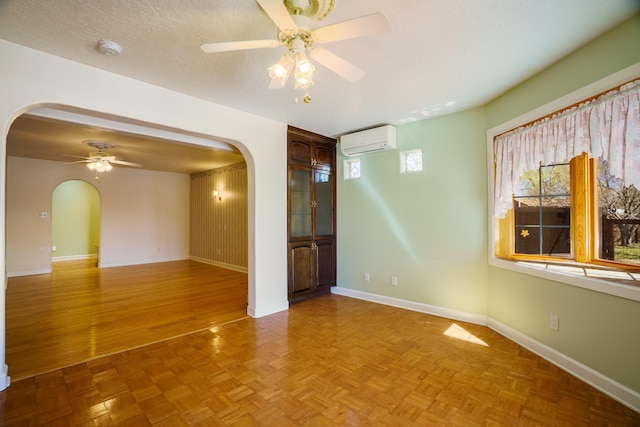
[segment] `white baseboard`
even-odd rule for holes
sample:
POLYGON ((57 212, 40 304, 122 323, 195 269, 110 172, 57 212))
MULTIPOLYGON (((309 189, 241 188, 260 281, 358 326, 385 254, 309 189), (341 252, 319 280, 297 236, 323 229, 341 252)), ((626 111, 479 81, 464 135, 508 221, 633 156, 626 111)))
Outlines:
POLYGON ((3 368, 0 373, 0 391, 5 390, 10 384, 10 378, 8 375, 8 365, 5 364, 3 368))
POLYGON ((35 275, 48 274, 52 273, 52 268, 46 268, 48 269, 29 270, 11 271, 7 271, 7 277, 10 278, 15 277, 30 276, 35 275))
MULTIPOLYGON (((43 269, 25 270, 11 271, 7 271, 7 277, 10 278, 15 277, 30 276, 35 275, 48 274, 52 273, 52 267, 43 269)), ((71 256, 51 257, 51 262, 64 261, 79 260, 96 258, 96 254, 90 254, 86 255, 77 255, 71 256)))
POLYGON ((257 318, 266 316, 280 312, 285 311, 289 309, 289 305, 287 300, 287 302, 277 306, 264 307, 258 308, 250 306, 247 309, 247 313, 250 317, 257 318))
POLYGON ((163 263, 167 262, 182 261, 188 259, 187 257, 171 257, 173 258, 153 259, 143 259, 123 261, 111 261, 107 262, 101 261, 99 265, 100 268, 123 267, 139 265, 152 264, 163 263))
POLYGON ((92 259, 96 259, 98 255, 94 254, 85 254, 83 255, 78 255, 64 256, 52 257, 52 262, 67 261, 81 260, 92 259))
POLYGON ((487 326, 487 317, 483 315, 475 314, 421 303, 379 295, 361 291, 338 287, 331 287, 332 293, 368 301, 419 312, 480 325, 487 326))
POLYGON ((223 268, 243 273, 248 273, 248 268, 246 267, 229 264, 216 261, 198 257, 190 256, 189 259, 194 261, 203 263, 223 268))
POLYGON ((640 413, 640 394, 593 369, 544 344, 539 342, 520 332, 490 318, 487 326, 497 332, 576 377, 633 410, 640 413))
POLYGON ((522 333, 486 316, 429 305, 345 288, 333 287, 332 293, 345 296, 437 316, 486 326, 555 365, 633 410, 640 413, 640 393, 633 390, 546 345, 527 336, 522 333))

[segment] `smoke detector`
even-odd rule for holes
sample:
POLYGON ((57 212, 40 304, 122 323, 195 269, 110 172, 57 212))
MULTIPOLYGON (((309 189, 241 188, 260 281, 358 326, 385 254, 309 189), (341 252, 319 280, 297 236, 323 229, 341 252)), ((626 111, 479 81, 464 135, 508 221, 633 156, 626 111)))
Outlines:
POLYGON ((117 56, 121 54, 122 48, 116 43, 111 41, 105 40, 101 40, 97 43, 97 47, 99 51, 108 56, 117 56))

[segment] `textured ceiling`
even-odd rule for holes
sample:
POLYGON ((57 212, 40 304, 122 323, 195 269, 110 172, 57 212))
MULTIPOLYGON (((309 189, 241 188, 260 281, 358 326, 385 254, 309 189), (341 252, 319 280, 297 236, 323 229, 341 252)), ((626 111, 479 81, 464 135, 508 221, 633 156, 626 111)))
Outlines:
POLYGON ((276 38, 275 26, 254 0, 55 0, 0 0, 0 38, 72 60, 330 136, 385 123, 400 124, 482 105, 640 10, 640 2, 633 0, 409 0, 396 1, 368 0, 336 0, 332 13, 317 25, 322 26, 382 11, 390 20, 391 32, 374 36, 329 43, 322 46, 366 71, 366 76, 357 83, 349 83, 322 66, 317 66, 310 104, 294 103, 296 93, 291 82, 283 89, 268 89, 269 79, 267 70, 284 52, 284 47, 209 54, 202 53, 201 43, 276 38), (104 56, 95 47, 100 39, 112 40, 123 47, 122 55, 115 57, 104 56))

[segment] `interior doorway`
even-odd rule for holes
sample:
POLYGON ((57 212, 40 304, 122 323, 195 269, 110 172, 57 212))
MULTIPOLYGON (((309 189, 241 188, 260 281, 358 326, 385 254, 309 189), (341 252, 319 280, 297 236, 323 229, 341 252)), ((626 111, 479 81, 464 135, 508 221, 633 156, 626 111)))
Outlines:
POLYGON ((81 180, 69 180, 60 184, 54 189, 52 197, 52 261, 64 261, 84 259, 94 259, 97 267, 99 266, 100 242, 100 196, 98 191, 93 185, 81 180))

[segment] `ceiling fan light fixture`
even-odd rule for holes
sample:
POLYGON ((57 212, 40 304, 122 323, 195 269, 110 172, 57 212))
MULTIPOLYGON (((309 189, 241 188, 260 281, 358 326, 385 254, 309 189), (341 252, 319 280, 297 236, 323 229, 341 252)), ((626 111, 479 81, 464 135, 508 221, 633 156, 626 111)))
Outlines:
POLYGON ((277 78, 283 86, 285 84, 292 69, 294 64, 293 60, 289 54, 284 54, 276 63, 269 68, 269 74, 272 79, 277 78))
POLYGON ((300 52, 299 52, 295 54, 296 60, 296 71, 297 73, 306 74, 312 72, 313 72, 313 66, 308 59, 304 53, 300 52))
POLYGON ((95 159, 92 161, 87 163, 87 166, 89 170, 94 171, 94 170, 98 173, 108 172, 108 171, 112 170, 113 166, 110 164, 108 160, 101 159, 97 158, 99 159, 95 159))
POLYGON ((306 89, 313 84, 313 73, 315 68, 308 59, 305 54, 301 52, 297 52, 295 55, 296 61, 295 77, 296 81, 296 88, 301 88, 306 89))
POLYGON ((297 76, 296 79, 296 88, 298 88, 307 89, 312 83, 313 85, 313 81, 307 77, 303 76, 297 76))

